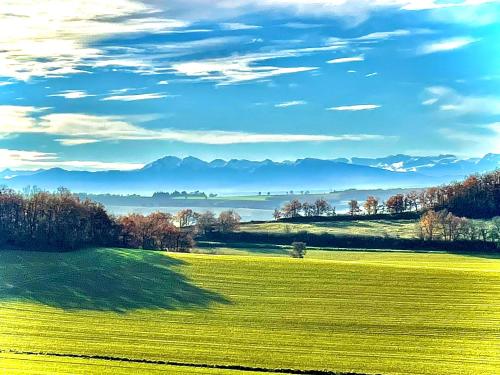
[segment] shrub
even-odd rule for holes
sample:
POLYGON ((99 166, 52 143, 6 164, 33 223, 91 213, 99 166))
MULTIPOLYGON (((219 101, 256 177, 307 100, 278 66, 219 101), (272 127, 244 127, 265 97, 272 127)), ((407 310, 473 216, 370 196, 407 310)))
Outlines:
POLYGON ((306 244, 303 242, 294 242, 292 243, 292 247, 291 256, 294 258, 304 258, 304 257, 306 253, 306 244))

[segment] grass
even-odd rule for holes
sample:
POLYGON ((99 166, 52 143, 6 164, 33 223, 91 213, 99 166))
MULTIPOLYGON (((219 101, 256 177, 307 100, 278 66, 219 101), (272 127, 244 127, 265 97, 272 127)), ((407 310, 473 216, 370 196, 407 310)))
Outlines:
POLYGON ((229 371, 73 358, 33 356, 9 353, 4 351, 70 354, 206 364, 229 365, 269 368, 322 369, 373 374, 495 374, 500 366, 500 261, 496 259, 445 254, 386 253, 312 250, 301 260, 285 257, 255 256, 258 251, 246 251, 254 256, 187 254, 166 255, 137 250, 97 249, 65 254, 44 254, 4 251, 0 253, 0 351, 0 372, 15 373, 111 373, 224 373, 229 371))
POLYGON ((294 223, 272 222, 257 224, 245 224, 241 226, 241 231, 256 232, 274 232, 280 233, 305 231, 316 234, 326 233, 338 235, 342 235, 383 236, 406 238, 416 238, 416 229, 417 221, 411 220, 371 220, 369 221, 319 222, 311 223, 294 223))

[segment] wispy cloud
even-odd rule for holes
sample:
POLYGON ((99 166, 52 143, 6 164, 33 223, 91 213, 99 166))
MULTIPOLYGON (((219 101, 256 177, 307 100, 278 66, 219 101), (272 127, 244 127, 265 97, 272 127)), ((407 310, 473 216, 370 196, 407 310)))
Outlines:
POLYGON ((463 48, 479 40, 469 37, 458 37, 456 38, 445 39, 424 44, 417 49, 417 53, 422 55, 450 51, 463 48))
POLYGON ((450 140, 457 141, 463 144, 469 152, 474 152, 479 155, 484 155, 485 150, 494 153, 500 153, 500 122, 493 123, 487 124, 461 126, 460 128, 455 127, 453 128, 442 128, 437 131, 443 137, 450 140))
MULTIPOLYGON (((4 134, 35 133, 43 133, 58 136, 57 140, 62 144, 68 146, 73 146, 102 141, 133 140, 161 140, 188 143, 217 145, 255 143, 311 142, 362 141, 384 139, 380 136, 369 134, 349 134, 337 135, 315 134, 257 133, 234 131, 204 130, 187 130, 169 129, 151 130, 129 123, 125 117, 115 116, 98 116, 85 114, 65 113, 54 113, 42 115, 38 118, 29 117, 31 113, 36 113, 37 109, 30 107, 22 107, 17 109, 3 109, 3 113, 17 113, 17 115, 10 114, 8 118, 21 120, 22 127, 14 126, 1 129, 4 134)), ((2 106, 0 106, 0 121, 2 121, 2 106)))
POLYGON ((395 37, 399 37, 411 35, 412 33, 410 30, 400 29, 397 30, 389 31, 376 32, 365 35, 355 39, 360 40, 374 40, 389 39, 395 37))
POLYGON ((333 59, 326 62, 332 64, 350 63, 353 62, 360 62, 364 61, 364 56, 362 55, 358 55, 360 56, 349 57, 333 59))
POLYGON ((281 26, 287 27, 293 29, 307 29, 323 27, 325 25, 321 24, 308 23, 300 22, 289 22, 284 24, 281 26))
POLYGON ((381 107, 380 105, 370 104, 360 104, 362 105, 358 105, 340 106, 327 108, 327 110, 332 111, 361 111, 372 110, 377 109, 381 107))
POLYGON ((221 23, 220 25, 221 29, 231 31, 246 30, 259 29, 262 27, 257 25, 252 25, 241 23, 221 23))
POLYGON ((373 73, 366 74, 365 77, 367 77, 367 78, 376 76, 380 73, 376 72, 371 72, 373 73))
POLYGON ((128 102, 133 101, 147 100, 162 99, 168 97, 169 95, 162 93, 145 93, 143 94, 120 95, 114 95, 102 98, 101 101, 124 101, 128 102))
POLYGON ((427 105, 436 105, 441 111, 456 115, 473 114, 500 115, 500 97, 496 96, 473 96, 463 95, 450 88, 442 86, 432 86, 425 89, 425 94, 428 98, 424 100, 422 104, 427 105))
POLYGON ((281 103, 276 104, 275 107, 278 108, 285 108, 295 106, 306 105, 307 103, 306 101, 300 100, 297 100, 293 101, 289 101, 281 103))
POLYGON ((88 170, 92 171, 103 170, 131 170, 141 168, 145 164, 137 163, 113 162, 92 161, 70 160, 62 160, 58 154, 35 151, 4 149, 0 149, 0 170, 8 168, 13 169, 32 170, 59 167, 71 170, 88 170))
POLYGON ((0 76, 11 77, 20 80, 27 80, 32 77, 54 77, 81 72, 81 65, 87 65, 88 60, 103 59, 103 51, 98 48, 89 46, 89 42, 115 35, 137 33, 153 33, 164 32, 188 25, 184 22, 170 19, 156 18, 155 8, 137 1, 123 0, 108 0, 104 8, 99 0, 72 1, 60 0, 39 0, 34 2, 27 0, 4 0, 0 9, 0 22, 2 29, 0 36, 0 49, 2 53, 0 60, 0 76))
POLYGON ((495 0, 389 0, 379 0, 375 1, 361 0, 354 1, 336 0, 221 0, 198 0, 194 1, 184 0, 169 0, 168 4, 170 13, 178 15, 182 19, 220 19, 224 17, 233 18, 257 11, 265 12, 276 11, 281 14, 286 12, 295 16, 336 17, 353 24, 358 24, 369 18, 372 13, 388 9, 409 11, 432 10, 448 8, 466 8, 497 1, 495 0))
POLYGON ((55 94, 53 94, 47 96, 54 97, 63 97, 67 99, 79 99, 94 96, 96 95, 89 94, 85 91, 81 90, 66 90, 55 94))

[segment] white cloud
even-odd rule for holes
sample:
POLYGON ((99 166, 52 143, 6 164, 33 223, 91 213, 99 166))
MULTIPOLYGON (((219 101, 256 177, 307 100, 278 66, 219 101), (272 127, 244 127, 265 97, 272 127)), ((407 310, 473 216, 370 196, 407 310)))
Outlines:
POLYGON ((278 108, 285 108, 295 106, 306 105, 307 103, 306 101, 300 100, 296 100, 294 101, 290 101, 276 104, 275 107, 278 108))
POLYGON ((366 74, 365 77, 367 77, 367 78, 376 76, 380 73, 376 72, 371 72, 373 73, 366 74))
POLYGON ((447 139, 460 142, 470 153, 474 153, 478 155, 484 155, 485 152, 500 153, 500 122, 490 123, 492 124, 470 125, 466 127, 443 128, 438 130, 439 134, 447 139))
POLYGON ((67 99, 78 99, 95 96, 96 95, 89 94, 85 91, 81 90, 66 90, 59 93, 48 95, 51 97, 63 97, 67 99))
POLYGON ((7 149, 0 149, 0 170, 8 168, 13 169, 30 170, 45 169, 59 167, 71 170, 88 170, 92 171, 101 170, 130 170, 142 168, 145 164, 133 163, 105 162, 97 161, 80 161, 76 160, 70 161, 63 161, 56 153, 48 153, 36 151, 15 150, 7 149))
POLYGON ((390 31, 378 32, 371 33, 357 38, 359 40, 372 40, 389 39, 394 37, 398 37, 411 35, 411 31, 403 29, 399 29, 399 30, 390 31))
POLYGON ((4 86, 8 86, 9 85, 14 84, 14 82, 8 81, 0 81, 0 87, 4 86))
POLYGON ((343 106, 333 107, 327 108, 327 110, 334 111, 359 111, 372 110, 377 109, 381 107, 380 105, 368 104, 363 104, 361 105, 357 105, 343 106))
POLYGON ((438 108, 442 111, 457 115, 472 114, 500 115, 500 97, 496 96, 483 96, 463 95, 450 88, 441 86, 433 86, 426 89, 426 95, 430 97, 422 102, 425 105, 438 105, 438 108))
POLYGON ((497 2, 499 0, 456 0, 458 1, 450 0, 446 1, 432 0, 410 0, 401 2, 407 3, 400 9, 409 10, 421 10, 438 9, 459 7, 463 7, 476 6, 484 4, 497 2))
POLYGON ((167 85, 170 83, 166 80, 161 80, 163 81, 160 81, 156 84, 161 85, 167 85))
POLYGON ((194 1, 182 0, 169 0, 168 5, 170 11, 183 19, 193 19, 191 20, 233 18, 250 13, 272 11, 287 12, 296 16, 336 17, 354 24, 362 22, 375 12, 387 9, 403 10, 410 11, 439 9, 446 8, 471 7, 497 0, 392 0, 358 0, 354 1, 340 0, 216 0, 198 0, 194 1))
POLYGON ((327 61, 327 63, 332 64, 348 63, 353 62, 360 62, 364 61, 364 56, 362 55, 358 56, 350 57, 343 58, 340 58, 334 59, 327 61))
POLYGON ((479 40, 469 37, 456 37, 458 38, 453 38, 436 41, 425 44, 421 46, 417 49, 417 54, 430 54, 440 52, 445 52, 454 50, 462 48, 467 46, 479 40))
POLYGON ((143 94, 120 95, 114 95, 110 96, 100 99, 102 101, 127 101, 125 102, 134 101, 147 100, 160 99, 168 97, 168 95, 167 94, 159 93, 145 93, 143 94))
POLYGON ((282 26, 294 29, 308 29, 322 27, 325 25, 319 24, 308 23, 298 22, 289 22, 282 25, 282 26))
POLYGON ((252 25, 241 23, 221 23, 220 25, 221 29, 230 31, 245 30, 259 29, 262 27, 257 25, 252 25))
POLYGON ((155 8, 134 0, 107 0, 105 7, 100 0, 71 1, 65 0, 2 0, 0 11, 0 22, 2 29, 0 36, 0 76, 9 77, 25 81, 34 76, 60 76, 81 71, 81 66, 88 65, 88 60, 103 59, 103 51, 94 47, 88 47, 91 42, 114 35, 137 33, 152 33, 163 32, 186 26, 185 22, 154 17, 155 8))
POLYGON ((75 146, 79 145, 90 144, 99 142, 99 140, 93 139, 86 139, 82 138, 80 139, 54 139, 62 145, 67 146, 75 146))
MULTIPOLYGON (((38 119, 30 118, 29 114, 34 112, 38 109, 21 107, 18 111, 19 115, 13 117, 25 121, 23 127, 13 126, 6 130, 2 128, 3 134, 36 133, 42 133, 59 136, 57 140, 64 145, 71 146, 102 141, 131 140, 159 140, 201 144, 223 145, 228 144, 259 143, 304 142, 362 141, 383 139, 380 135, 362 134, 328 135, 322 134, 282 134, 254 133, 234 131, 205 130, 185 130, 169 129, 151 130, 129 123, 124 117, 116 116, 100 116, 70 113, 54 113, 43 115, 38 119)), ((3 106, 0 106, 0 122, 2 122, 1 111, 3 106)))
POLYGON ((201 80, 215 81, 223 85, 252 81, 280 75, 316 70, 316 67, 279 67, 267 65, 254 65, 254 63, 282 57, 293 56, 291 53, 283 52, 276 53, 252 54, 241 56, 234 56, 226 58, 212 59, 173 63, 172 68, 176 73, 197 78, 201 80))
POLYGON ((426 105, 427 106, 435 104, 439 99, 435 98, 429 98, 431 99, 424 100, 422 103, 422 105, 426 105))
POLYGON ((33 114, 40 111, 40 109, 32 106, 18 106, 0 105, 0 136, 2 135, 14 133, 22 133, 30 131, 36 126, 36 122, 32 115, 33 114))

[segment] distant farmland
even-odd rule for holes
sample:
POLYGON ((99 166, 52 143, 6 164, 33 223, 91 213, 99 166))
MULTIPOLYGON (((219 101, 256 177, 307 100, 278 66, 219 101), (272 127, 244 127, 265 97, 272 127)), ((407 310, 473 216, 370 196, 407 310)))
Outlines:
MULTIPOLYGON (((11 373, 137 373, 190 373, 227 374, 230 370, 202 368, 198 366, 241 366, 250 368, 346 371, 368 374, 494 374, 500 366, 500 263, 498 259, 442 254, 338 252, 314 251, 309 259, 297 260, 286 257, 268 257, 265 250, 249 252, 253 256, 192 254, 171 256, 139 250, 97 249, 61 254, 1 251, 0 259, 0 372, 11 373), (183 367, 160 364, 165 362, 195 366, 183 367), (123 362, 125 358, 136 362, 123 362)), ((260 373, 256 370, 241 373, 260 373)))

